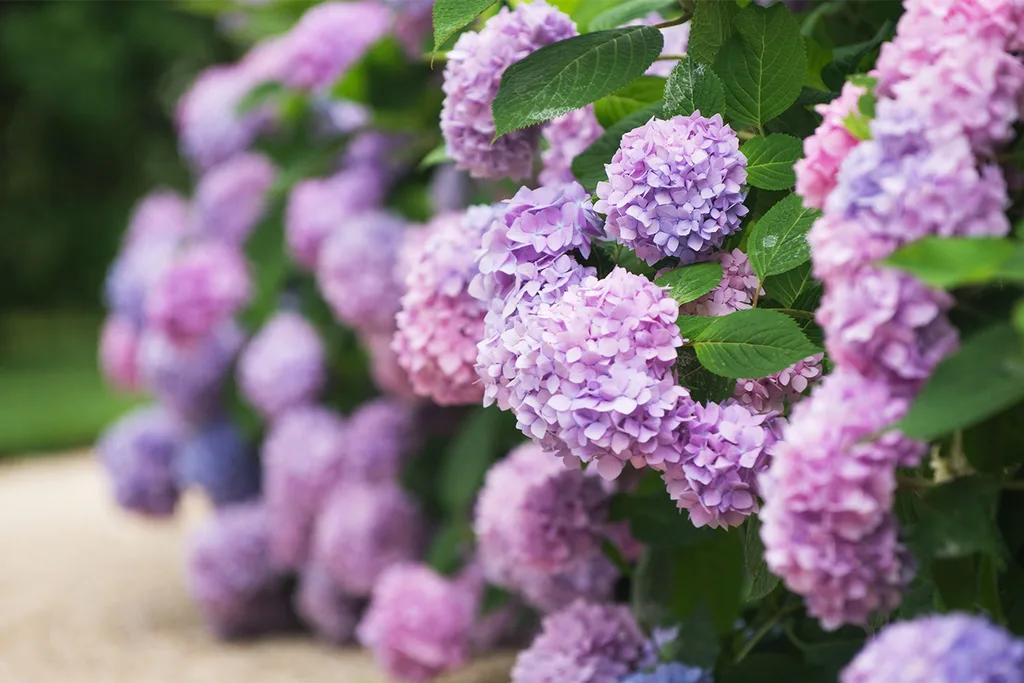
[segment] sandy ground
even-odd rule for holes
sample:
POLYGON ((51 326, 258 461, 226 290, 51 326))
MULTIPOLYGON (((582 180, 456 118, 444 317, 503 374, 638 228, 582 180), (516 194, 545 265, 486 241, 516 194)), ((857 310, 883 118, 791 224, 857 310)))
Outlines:
MULTIPOLYGON (((181 579, 183 536, 206 514, 198 500, 187 500, 182 515, 163 523, 146 522, 121 514, 111 503, 102 478, 88 456, 39 459, 0 467, 0 683, 288 683, 292 682, 387 683, 364 654, 327 648, 304 636, 228 645, 211 640, 188 600, 181 579)), ((478 664, 452 679, 450 683, 503 683, 508 680, 509 657, 499 657, 478 664)))

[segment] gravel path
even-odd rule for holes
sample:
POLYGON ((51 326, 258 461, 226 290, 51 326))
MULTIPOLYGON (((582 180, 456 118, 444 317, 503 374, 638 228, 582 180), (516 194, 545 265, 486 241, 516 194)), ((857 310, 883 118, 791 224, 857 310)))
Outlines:
MULTIPOLYGON (((97 468, 87 456, 38 459, 0 467, 0 683, 387 683, 365 655, 323 647, 305 635, 229 645, 211 640, 185 594, 180 572, 183 535, 206 513, 199 500, 187 499, 183 513, 170 522, 156 523, 129 517, 114 509, 97 468)), ((508 657, 500 657, 472 668, 452 680, 461 683, 503 683, 508 680, 508 657)))

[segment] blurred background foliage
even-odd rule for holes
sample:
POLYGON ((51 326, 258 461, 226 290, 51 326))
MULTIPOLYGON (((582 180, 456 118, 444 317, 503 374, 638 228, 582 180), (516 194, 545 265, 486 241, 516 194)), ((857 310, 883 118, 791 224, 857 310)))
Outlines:
POLYGON ((60 2, 0 2, 0 193, 0 454, 89 443, 101 425, 123 410, 129 398, 113 396, 98 377, 95 358, 103 279, 134 201, 153 186, 164 185, 187 191, 190 173, 178 155, 172 121, 175 101, 199 70, 210 64, 233 59, 239 51, 222 35, 212 17, 182 12, 173 2, 60 2))

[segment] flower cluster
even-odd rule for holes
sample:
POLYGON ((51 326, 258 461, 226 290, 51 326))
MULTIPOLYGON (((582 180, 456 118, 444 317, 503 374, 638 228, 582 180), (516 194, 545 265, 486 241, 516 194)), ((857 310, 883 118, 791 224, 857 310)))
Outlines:
POLYGON ((489 19, 481 31, 463 33, 448 54, 443 89, 446 95, 441 115, 441 129, 446 142, 447 155, 475 177, 522 179, 530 175, 540 135, 537 127, 508 133, 493 142, 495 127, 491 107, 505 69, 541 47, 575 35, 577 29, 568 16, 541 0, 522 4, 511 11, 505 8, 489 19))
POLYGON ((639 673, 623 679, 622 683, 713 683, 710 674, 696 667, 690 667, 678 662, 673 662, 660 665, 650 673, 639 673))
POLYGON ((252 338, 239 358, 237 371, 240 388, 245 398, 263 414, 269 417, 281 414, 290 408, 313 402, 326 380, 326 367, 325 351, 316 329, 298 314, 291 312, 280 312, 270 319, 256 336, 252 338))
POLYGON ((198 230, 201 235, 235 244, 243 244, 262 218, 266 209, 268 192, 277 175, 277 170, 269 159, 262 154, 247 153, 237 155, 207 171, 198 182, 195 191, 195 207, 198 230))
POLYGON ((353 638, 360 618, 362 599, 352 597, 339 590, 333 579, 323 567, 312 564, 305 567, 300 577, 294 600, 294 605, 297 615, 314 630, 317 636, 328 642, 341 645, 350 642, 353 638))
POLYGON ((201 488, 215 506, 222 507, 258 498, 260 490, 260 466, 254 449, 232 422, 222 419, 203 427, 189 436, 182 446, 176 465, 177 476, 182 487, 195 486, 201 488))
POLYGON ((826 104, 817 105, 815 109, 824 119, 814 133, 803 141, 804 157, 794 164, 797 193, 801 195, 805 206, 823 208, 827 197, 835 187, 840 165, 860 141, 846 127, 844 122, 847 117, 858 112, 859 98, 867 92, 863 87, 846 82, 839 97, 826 104))
POLYGON ((583 152, 602 134, 603 130, 598 122, 592 105, 570 112, 547 123, 543 128, 543 138, 548 148, 542 152, 541 157, 543 167, 538 177, 539 182, 544 186, 553 186, 564 183, 572 183, 576 181, 571 169, 572 161, 583 152))
POLYGON ((721 246, 725 238, 739 230, 741 218, 748 212, 745 206, 746 159, 739 151, 739 141, 734 131, 717 115, 707 119, 696 112, 689 116, 677 116, 667 120, 652 119, 643 126, 626 133, 606 169, 609 179, 598 184, 596 210, 607 215, 606 231, 611 238, 636 251, 637 255, 652 265, 668 256, 689 264, 703 258, 721 246))

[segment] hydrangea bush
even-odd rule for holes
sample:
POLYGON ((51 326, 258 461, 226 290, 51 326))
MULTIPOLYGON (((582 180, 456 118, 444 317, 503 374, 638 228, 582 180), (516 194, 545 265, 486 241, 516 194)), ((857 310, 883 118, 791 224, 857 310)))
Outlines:
POLYGON ((253 44, 243 58, 201 73, 177 105, 181 151, 196 173, 190 194, 157 188, 136 205, 105 289, 110 316, 102 331, 99 364, 114 387, 149 394, 154 402, 112 425, 96 447, 118 505, 148 517, 170 517, 182 496, 205 496, 213 511, 190 547, 186 579, 211 632, 228 639, 302 627, 331 644, 361 644, 395 680, 422 683, 459 668, 489 648, 517 650, 511 683, 1024 683, 1024 445, 1018 433, 1024 399, 1023 208, 1024 0, 681 0, 677 3, 576 1, 360 0, 307 3, 245 3, 228 22, 253 44))

